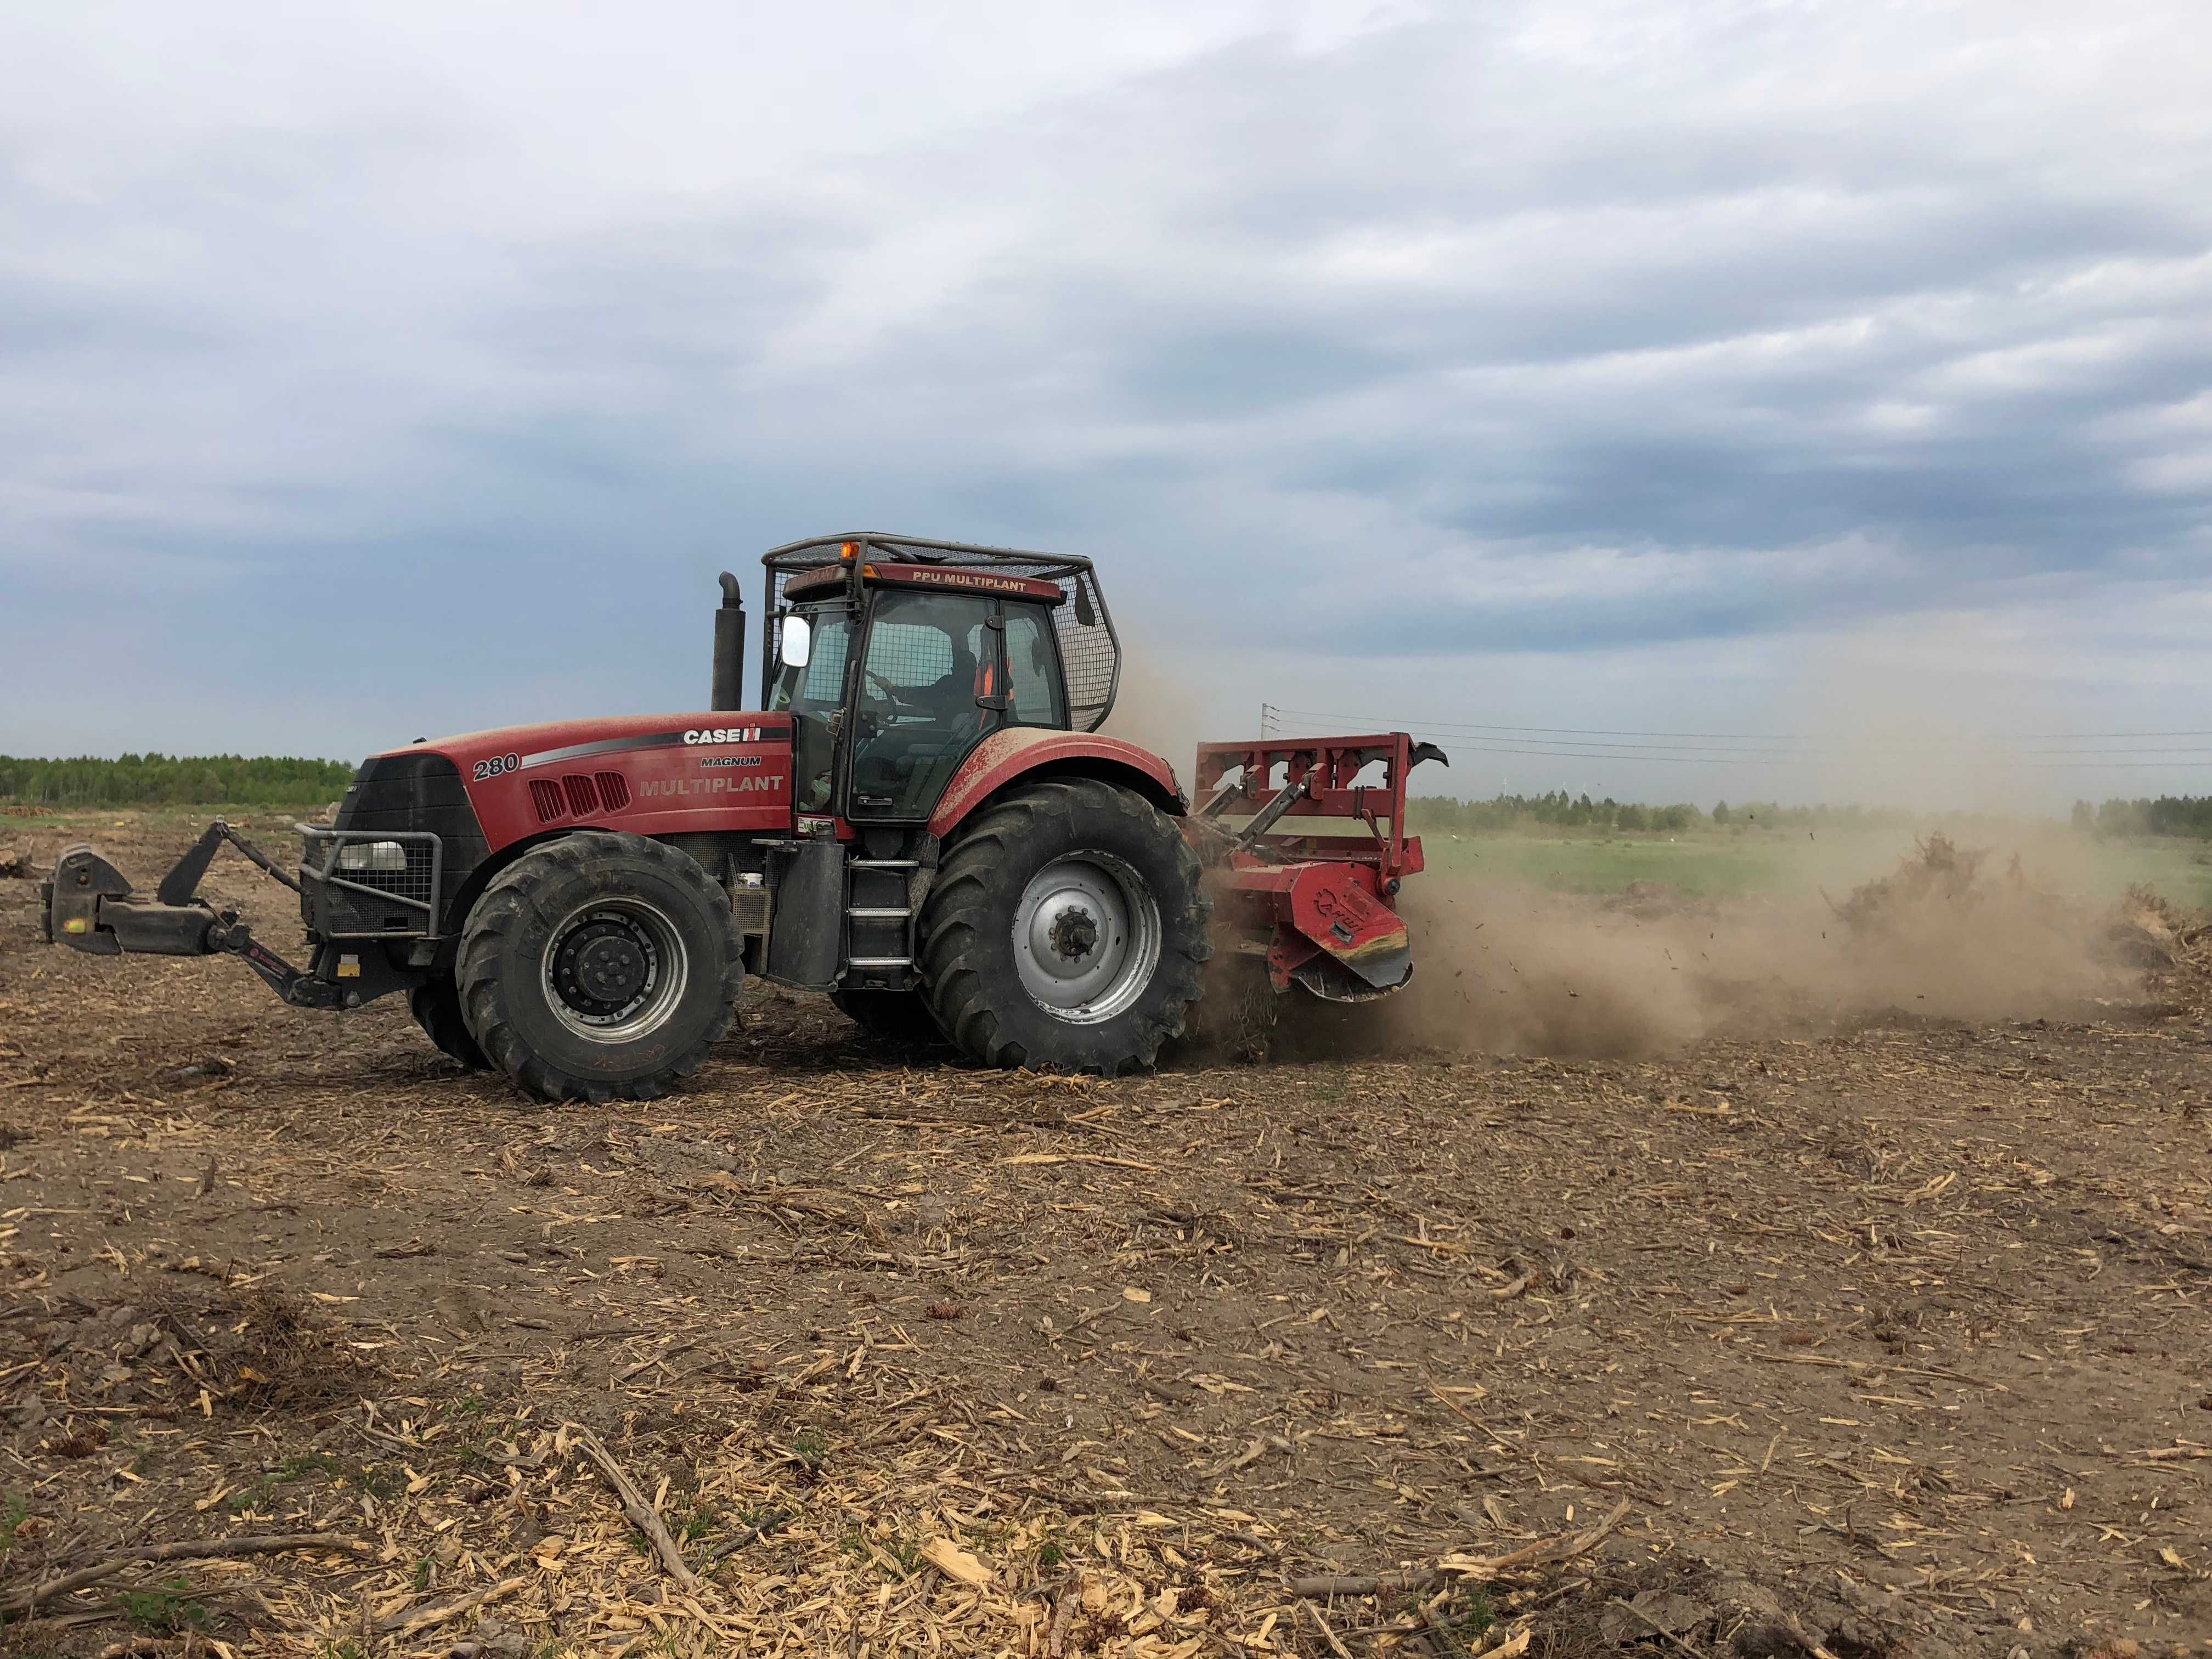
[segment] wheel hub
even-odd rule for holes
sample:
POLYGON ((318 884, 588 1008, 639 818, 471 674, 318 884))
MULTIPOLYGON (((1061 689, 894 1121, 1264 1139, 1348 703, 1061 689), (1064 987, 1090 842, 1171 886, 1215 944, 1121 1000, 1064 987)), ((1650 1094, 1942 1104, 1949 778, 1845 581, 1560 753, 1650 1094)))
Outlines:
POLYGON ((651 907, 624 901, 586 908, 555 929, 545 956, 546 984, 554 1014, 572 1030, 600 1041, 630 1041, 663 1023, 682 990, 684 966, 683 947, 667 918, 651 907))
POLYGON ((650 969, 650 957, 640 940, 617 923, 594 922, 575 931, 561 952, 570 979, 593 1000, 618 1006, 629 1000, 647 983, 650 969))
POLYGON ((1012 931, 1016 964, 1024 988, 1044 1012, 1073 1024, 1092 1024, 1109 1019, 1127 1009, 1148 987, 1158 961, 1162 931, 1158 904, 1142 878, 1120 860, 1088 853, 1055 860, 1030 878, 1018 904, 1012 931))
POLYGON ((1098 943, 1098 928, 1096 920, 1079 904, 1072 904, 1057 912, 1048 928, 1048 942, 1055 954, 1070 962, 1079 962, 1091 955, 1098 943))

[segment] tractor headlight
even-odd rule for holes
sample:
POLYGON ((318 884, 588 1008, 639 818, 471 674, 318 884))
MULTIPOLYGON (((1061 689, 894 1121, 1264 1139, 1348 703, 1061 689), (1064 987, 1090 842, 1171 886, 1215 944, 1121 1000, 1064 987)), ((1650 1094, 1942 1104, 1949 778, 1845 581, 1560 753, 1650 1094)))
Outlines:
POLYGON ((406 849, 401 842, 389 841, 347 843, 337 851, 335 867, 342 871, 404 873, 407 868, 406 849))

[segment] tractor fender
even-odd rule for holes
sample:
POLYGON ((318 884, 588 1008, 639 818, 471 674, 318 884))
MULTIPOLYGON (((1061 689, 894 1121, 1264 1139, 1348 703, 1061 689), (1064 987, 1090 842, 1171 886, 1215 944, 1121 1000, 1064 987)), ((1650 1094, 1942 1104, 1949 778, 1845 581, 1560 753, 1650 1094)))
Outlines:
POLYGON ((967 757, 949 783, 927 828, 941 841, 990 798, 1012 783, 1040 776, 1068 775, 1091 777, 1132 789, 1170 816, 1182 816, 1188 805, 1168 762, 1139 745, 1106 736, 1043 728, 1022 727, 1000 731, 986 738, 967 757))
POLYGON ((579 830, 614 830, 614 825, 583 824, 523 836, 499 847, 475 866, 461 883, 449 908, 441 930, 447 937, 447 954, 450 954, 476 903, 492 880, 528 853, 579 830))

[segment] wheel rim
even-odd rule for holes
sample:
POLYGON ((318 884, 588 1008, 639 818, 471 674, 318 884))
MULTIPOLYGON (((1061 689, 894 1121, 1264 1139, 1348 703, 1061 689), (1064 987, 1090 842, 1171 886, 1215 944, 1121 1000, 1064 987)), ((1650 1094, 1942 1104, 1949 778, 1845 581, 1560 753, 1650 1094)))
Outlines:
POLYGON ((688 977, 688 955, 678 929, 664 912, 643 900, 628 897, 593 902, 577 909, 553 930, 544 954, 543 974, 548 1004, 562 1026, 589 1041, 610 1043, 630 1042, 652 1033, 668 1020, 683 996, 688 977))
POLYGON ((1012 942, 1019 976, 1033 1000, 1052 1017, 1076 1025, 1103 1023, 1126 1011, 1148 987, 1159 961, 1162 933, 1159 908, 1145 880, 1129 865, 1106 854, 1090 853, 1057 860, 1033 875, 1023 891, 1013 921, 1012 942))

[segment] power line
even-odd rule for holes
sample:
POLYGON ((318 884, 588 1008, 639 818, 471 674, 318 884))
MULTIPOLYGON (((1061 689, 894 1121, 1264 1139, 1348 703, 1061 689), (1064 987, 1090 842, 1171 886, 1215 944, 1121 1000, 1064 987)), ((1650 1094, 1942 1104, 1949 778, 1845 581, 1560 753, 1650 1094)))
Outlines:
MULTIPOLYGON (((1790 750, 1730 750, 1723 745, 1577 742, 1571 746, 1542 747, 1543 739, 1496 736, 1503 728, 1418 720, 1407 726, 1262 705, 1262 736, 1279 736, 1281 716, 1322 721, 1346 729, 1337 732, 1315 732, 1316 736, 1353 735, 1381 729, 1405 729, 1449 738, 1459 752, 1626 763, 1719 766, 1798 766, 1863 759, 1865 751, 1806 749, 1790 750), (1717 748, 1718 753, 1685 753, 1698 748, 1717 748), (1461 740, 1456 732, 1489 734, 1461 740)), ((1950 748, 1882 746, 1881 753, 1942 757, 1953 766, 1967 769, 2147 769, 2212 767, 2212 747, 2114 750, 2115 754, 2153 754, 2198 757, 2158 761, 2131 761, 2076 756, 2078 751, 2063 749, 2025 750, 2024 754, 2067 756, 2070 758, 2047 760, 1983 759, 1972 755, 1971 743, 1950 748)), ((1574 740, 1553 739, 1562 746, 1574 740)))
MULTIPOLYGON (((1472 732, 1526 732, 1556 735, 1709 738, 1720 740, 1738 739, 1767 742, 1811 742, 1813 738, 1782 734, 1636 731, 1612 728, 1553 728, 1528 726, 1498 726, 1464 723, 1424 721, 1424 729, 1455 729, 1472 732)), ((1369 717, 1326 714, 1316 711, 1291 709, 1275 705, 1262 705, 1275 714, 1356 723, 1369 717)), ((1376 729, 1400 729, 1387 721, 1376 729)))
MULTIPOLYGON (((1560 728, 1524 725, 1501 725, 1457 721, 1421 720, 1422 729, 1504 734, 1524 732, 1544 738, 1589 737, 1701 739, 1723 743, 1813 744, 1822 740, 1807 734, 1692 732, 1614 728, 1560 728)), ((2050 742, 2064 744, 2107 740, 2197 737, 2212 738, 2212 727, 2096 732, 2033 732, 1998 735, 1982 740, 2003 743, 2050 742)), ((1325 720, 1368 730, 1401 729, 1395 720, 1365 715, 1351 715, 1290 708, 1271 704, 1262 708, 1276 715, 1325 720)))
MULTIPOLYGON (((1609 754, 1529 748, 1505 748, 1454 741, 1454 751, 1623 763, 1727 766, 1806 766, 1834 763, 1838 757, 1818 754, 1761 757, 1697 757, 1650 751, 1609 754)), ((2195 760, 2165 762, 2097 761, 2094 760, 2022 762, 1962 758, 1953 763, 1958 769, 2113 769, 2212 767, 2212 753, 2195 760)))
POLYGON ((2212 731, 2198 729, 2130 732, 2029 733, 2017 734, 2012 741, 2059 741, 2198 736, 2212 736, 2212 731))
MULTIPOLYGON (((1742 760, 1717 757, 1678 756, 1662 753, 1613 755, 1539 749, 1503 748, 1454 741, 1455 751, 1540 757, 1545 757, 1592 761, 1628 761, 1722 766, 1747 764, 1789 764, 1793 761, 1747 759, 1742 760)), ((1791 757, 1800 763, 1811 763, 1820 757, 1791 757)))
MULTIPOLYGON (((1814 744, 1814 738, 1747 733, 1742 744, 1722 741, 1632 741, 1635 738, 1728 738, 1728 732, 1638 732, 1596 726, 1488 726, 1485 723, 1418 719, 1401 729, 1474 739, 1474 744, 1490 744, 1497 754, 1546 754, 1557 759, 1712 759, 1713 765, 1752 765, 1856 757, 1866 750, 1854 748, 1782 748, 1793 744, 1814 744), (1582 732, 1590 741, 1565 734, 1582 732)), ((2019 754, 2051 754, 2086 765, 2120 765, 2107 754, 2212 754, 2212 743, 2086 752, 2083 747, 2095 735, 2045 732, 2010 737, 1965 737, 1952 744, 1884 744, 1885 752, 1949 757, 2024 744, 2059 744, 2059 748, 2021 748, 2019 754)), ((1286 721, 1322 721, 1350 733, 1401 729, 1401 720, 1355 714, 1331 714, 1261 702, 1261 731, 1279 735, 1286 721)), ((2212 737, 2212 731, 2173 730, 2170 732, 2111 732, 2107 737, 2212 737)), ((2173 765, 2197 765, 2199 762, 2177 758, 2173 765)))
MULTIPOLYGON (((1568 750, 1613 750, 1628 754, 1651 752, 1705 753, 1725 757, 1738 756, 1793 759, 1820 757, 1830 751, 1805 749, 1752 749, 1731 745, 1688 743, 1648 744, 1558 738, 1514 738, 1485 733, 1474 740, 1508 744, 1550 744, 1568 750)), ((1454 728, 1432 722, 1422 722, 1406 729, 1455 738, 1464 734, 1454 728)))
MULTIPOLYGON (((2208 752, 2208 744, 2192 744, 2176 747, 2106 749, 2099 752, 2109 755, 2166 755, 2203 754, 2208 752)), ((2075 748, 2053 748, 2050 749, 2025 749, 2019 752, 2033 755, 2078 755, 2091 752, 2075 748)))

